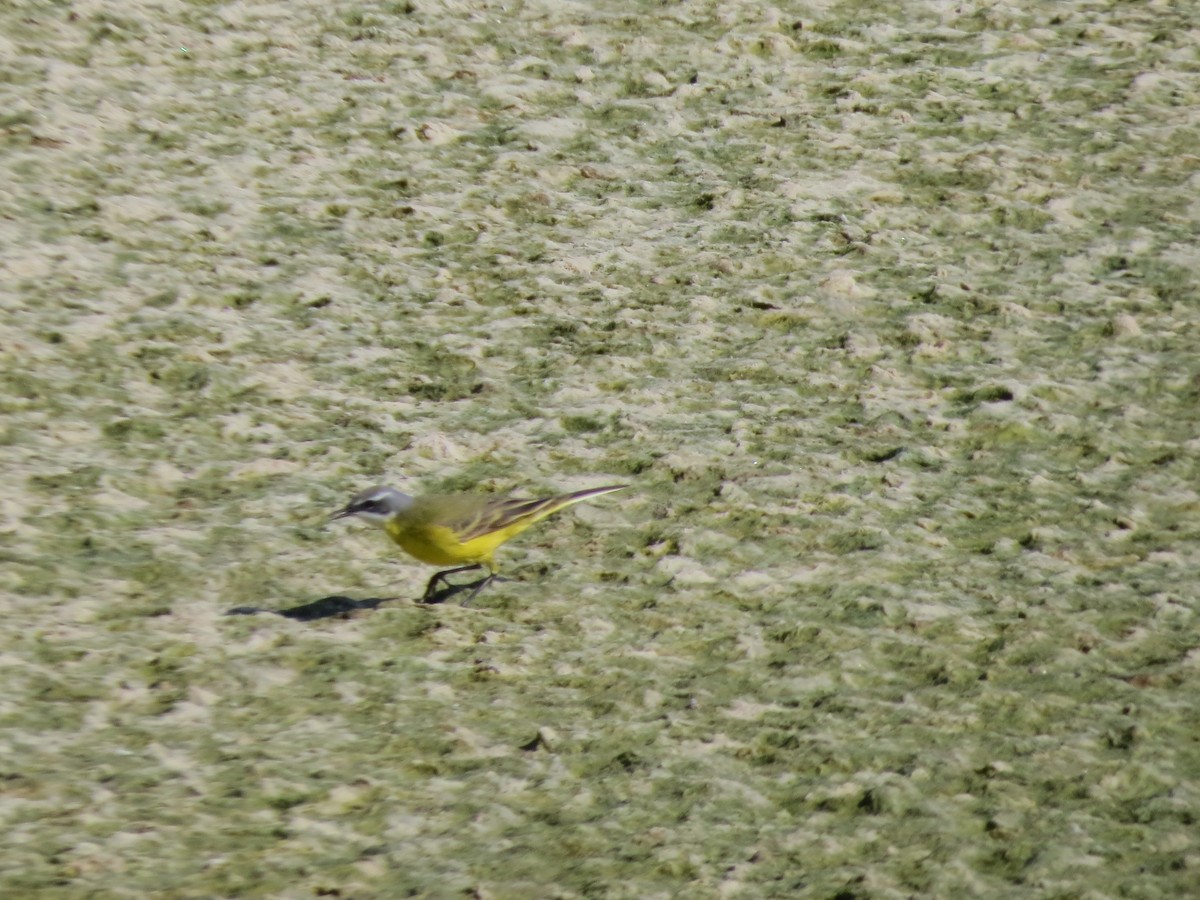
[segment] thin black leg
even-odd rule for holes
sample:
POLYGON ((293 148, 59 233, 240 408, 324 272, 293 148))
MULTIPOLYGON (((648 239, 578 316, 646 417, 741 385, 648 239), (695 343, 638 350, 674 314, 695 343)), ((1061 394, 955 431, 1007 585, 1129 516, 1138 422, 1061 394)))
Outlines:
POLYGON ((479 580, 468 585, 464 585, 464 588, 470 589, 470 594, 459 604, 463 607, 469 607, 478 594, 489 584, 498 578, 495 574, 490 574, 479 580))
POLYGON ((467 598, 462 601, 460 605, 464 607, 469 607, 476 597, 485 587, 494 582, 509 581, 510 579, 493 573, 475 582, 462 586, 463 588, 471 591, 467 598))
POLYGON ((434 602, 430 599, 435 595, 437 585, 440 583, 450 584, 445 580, 447 576, 466 571, 482 568, 482 564, 473 564, 441 571, 434 574, 428 582, 421 601, 425 603, 434 602))

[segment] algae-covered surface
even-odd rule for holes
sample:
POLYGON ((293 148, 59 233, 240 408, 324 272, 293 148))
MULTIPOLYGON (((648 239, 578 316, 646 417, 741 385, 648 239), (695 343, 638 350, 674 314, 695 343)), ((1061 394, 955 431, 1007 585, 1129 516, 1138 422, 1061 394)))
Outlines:
POLYGON ((1200 8, 1191 3, 471 2, 31 1, 0 6, 0 607, 0 895, 15 897, 914 897, 918 896, 1177 897, 1200 884, 1200 702, 1199 698, 1200 450, 1200 8), (369 528, 325 519, 353 493, 379 481, 417 491, 466 489, 529 496, 623 482, 632 486, 543 522, 500 551, 505 575, 469 608, 414 603, 430 573, 369 528), (273 616, 313 604, 341 615, 273 616))

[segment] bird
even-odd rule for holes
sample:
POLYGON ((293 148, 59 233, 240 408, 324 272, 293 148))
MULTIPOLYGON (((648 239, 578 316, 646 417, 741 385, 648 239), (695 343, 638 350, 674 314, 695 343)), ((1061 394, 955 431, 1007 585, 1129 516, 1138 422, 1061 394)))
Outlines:
POLYGON ((421 603, 436 602, 437 586, 443 582, 451 593, 469 589, 472 593, 460 604, 467 607, 484 587, 500 578, 493 554, 499 546, 542 519, 581 501, 627 488, 629 485, 611 485, 533 499, 521 499, 475 494, 437 494, 413 496, 386 485, 379 485, 361 492, 331 516, 331 521, 349 517, 358 517, 382 527, 393 541, 418 561, 433 565, 461 565, 435 573, 428 582, 421 603), (482 579, 452 590, 446 576, 476 569, 486 569, 487 573, 482 579))

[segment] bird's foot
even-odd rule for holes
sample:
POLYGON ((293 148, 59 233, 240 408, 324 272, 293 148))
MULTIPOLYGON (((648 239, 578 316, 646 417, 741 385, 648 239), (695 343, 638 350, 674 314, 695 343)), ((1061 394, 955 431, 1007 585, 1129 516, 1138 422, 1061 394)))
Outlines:
POLYGON ((495 574, 489 574, 482 578, 462 584, 452 584, 443 576, 480 567, 475 567, 450 570, 436 574, 430 581, 420 602, 424 604, 440 604, 457 595, 466 592, 470 592, 460 605, 467 608, 485 587, 493 582, 512 580, 495 574), (438 584, 445 585, 439 588, 438 584))
POLYGON ((482 568, 478 563, 437 572, 430 578, 420 602, 428 604, 435 604, 443 602, 451 596, 471 587, 479 582, 473 582, 464 586, 457 586, 450 583, 446 577, 462 572, 471 571, 482 568), (439 589, 439 585, 445 586, 439 589))

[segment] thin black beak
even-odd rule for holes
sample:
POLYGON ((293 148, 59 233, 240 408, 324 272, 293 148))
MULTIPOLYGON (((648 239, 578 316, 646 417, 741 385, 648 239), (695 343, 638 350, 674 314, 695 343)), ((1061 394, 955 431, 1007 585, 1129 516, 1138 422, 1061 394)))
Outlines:
POLYGON ((348 506, 330 515, 328 521, 330 522, 347 517, 355 515, 355 510, 348 506))

